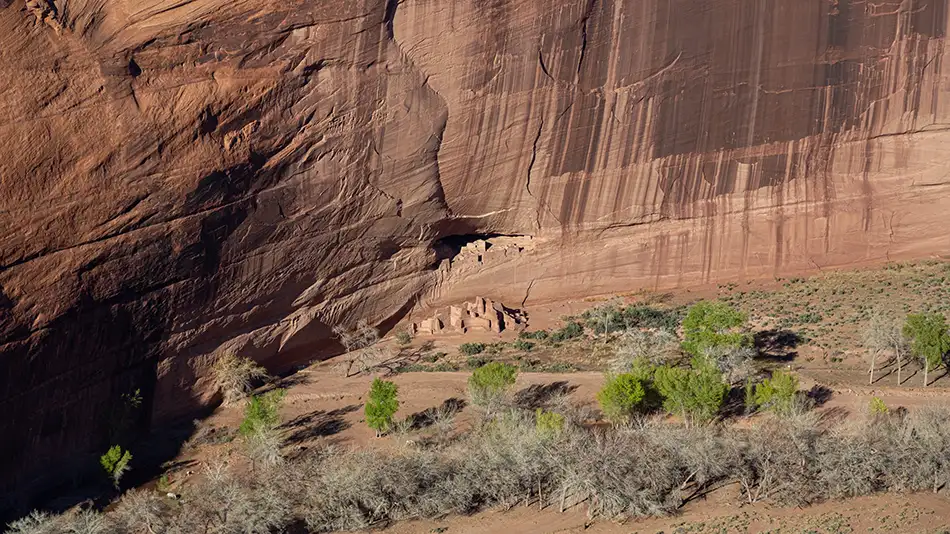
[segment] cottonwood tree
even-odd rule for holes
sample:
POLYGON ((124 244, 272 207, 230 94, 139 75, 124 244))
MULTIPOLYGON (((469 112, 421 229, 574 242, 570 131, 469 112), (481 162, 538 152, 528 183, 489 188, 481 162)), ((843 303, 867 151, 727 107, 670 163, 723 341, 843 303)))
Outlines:
POLYGON ((937 313, 926 313, 922 314, 909 314, 903 328, 904 335, 911 340, 911 352, 922 361, 924 372, 924 387, 928 386, 928 371, 940 364, 944 355, 950 350, 950 336, 945 317, 937 313))
POLYGON ((642 408, 646 395, 646 387, 642 378, 632 373, 623 373, 614 375, 608 375, 604 385, 597 395, 597 400, 606 419, 617 426, 629 422, 631 416, 642 408))
POLYGON ((239 428, 239 432, 244 438, 249 456, 255 468, 260 464, 271 466, 276 465, 282 461, 280 449, 282 442, 278 428, 280 424, 279 409, 285 395, 285 389, 276 389, 260 395, 251 396, 245 409, 245 416, 239 428))
POLYGON ((701 358, 695 358, 692 369, 676 367, 661 367, 656 370, 654 383, 663 399, 664 409, 683 418, 687 425, 692 421, 703 423, 710 420, 718 414, 729 388, 718 369, 710 362, 701 358))
POLYGON ((514 384, 516 380, 518 372, 517 368, 509 364, 498 362, 491 362, 476 369, 468 380, 468 393, 473 404, 485 408, 489 414, 497 408, 502 402, 507 393, 514 384))
POLYGON ((139 489, 133 489, 123 495, 121 499, 112 510, 112 518, 116 525, 118 533, 126 534, 137 534, 141 533, 156 534, 167 532, 172 522, 173 511, 172 504, 163 492, 139 489))
POLYGON ((375 430, 377 438, 389 431, 393 424, 393 417, 399 408, 398 393, 398 388, 395 383, 377 378, 372 383, 364 409, 366 421, 369 427, 375 430))
POLYGON ((222 393, 222 401, 225 406, 231 405, 247 397, 251 390, 254 380, 266 379, 268 375, 264 368, 258 365, 249 358, 238 356, 228 351, 216 359, 212 366, 212 377, 215 388, 222 393))
POLYGON ((130 468, 130 463, 132 459, 131 453, 118 445, 114 445, 104 454, 100 458, 100 464, 113 483, 114 487, 118 489, 120 484, 120 480, 130 468))
POLYGON ((752 337, 749 333, 744 331, 747 319, 747 315, 723 302, 701 301, 690 307, 682 324, 684 337, 682 345, 684 351, 695 356, 702 356, 706 350, 712 347, 732 347, 737 348, 752 345, 752 337))
POLYGON ((630 371, 639 359, 654 365, 664 365, 672 362, 680 357, 679 342, 675 335, 666 330, 648 331, 637 329, 629 329, 623 336, 616 350, 616 357, 610 364, 611 370, 617 373, 625 373, 630 371))
POLYGON ((6 534, 59 534, 62 530, 62 522, 59 517, 54 516, 42 511, 34 510, 28 515, 8 524, 6 534))
POLYGON ((718 369, 727 383, 731 385, 744 382, 757 373, 754 363, 755 358, 758 354, 755 348, 751 346, 727 346, 720 346, 708 347, 704 352, 704 358, 718 369))
POLYGON ((345 350, 351 356, 346 360, 345 377, 351 376, 354 365, 359 369, 356 374, 364 372, 381 362, 385 358, 386 350, 379 344, 380 338, 379 331, 361 319, 357 324, 354 330, 348 330, 340 324, 333 328, 334 334, 338 337, 345 350))
POLYGON ((898 386, 902 384, 902 373, 903 359, 907 352, 907 341, 900 322, 879 313, 875 313, 870 318, 863 332, 863 344, 868 351, 870 360, 869 379, 869 384, 874 384, 874 373, 876 366, 876 360, 879 355, 886 352, 893 352, 897 365, 898 386))
POLYGON ((790 373, 775 370, 772 377, 754 386, 753 401, 756 406, 771 410, 780 416, 791 416, 795 412, 797 392, 799 387, 799 379, 790 373))

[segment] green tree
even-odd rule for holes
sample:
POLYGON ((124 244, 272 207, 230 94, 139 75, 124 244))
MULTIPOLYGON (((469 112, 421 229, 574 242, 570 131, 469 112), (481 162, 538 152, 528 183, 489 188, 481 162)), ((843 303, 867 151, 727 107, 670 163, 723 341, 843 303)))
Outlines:
POLYGON ((100 463, 112 482, 116 489, 118 489, 122 477, 129 469, 129 465, 132 459, 132 455, 128 450, 124 450, 118 445, 114 445, 104 454, 100 458, 100 463))
POLYGON ((376 437, 388 432, 392 426, 394 414, 398 411, 399 406, 397 385, 391 381, 387 381, 376 378, 372 383, 365 406, 365 415, 368 426, 376 431, 376 437))
POLYGON ((487 408, 489 412, 493 410, 516 381, 518 370, 515 366, 500 362, 491 362, 480 367, 474 371, 468 381, 468 388, 471 399, 474 404, 487 408))
POLYGON ((767 409, 781 415, 790 415, 795 407, 795 401, 799 385, 798 378, 790 373, 776 371, 770 378, 755 386, 753 398, 756 406, 767 409))
POLYGON ((688 421, 706 422, 715 417, 721 408, 729 389, 718 369, 704 358, 694 358, 692 369, 666 366, 656 369, 654 384, 662 397, 664 410, 677 415, 688 421))
POLYGON ((245 409, 245 416, 239 428, 240 434, 245 437, 249 437, 260 432, 276 428, 280 424, 279 409, 285 395, 285 389, 275 389, 261 395, 255 395, 250 398, 245 409))
POLYGON ((694 356, 702 356, 707 349, 718 347, 727 347, 738 348, 752 345, 751 335, 743 331, 747 318, 745 314, 722 302, 701 301, 690 307, 682 324, 684 337, 682 345, 684 351, 694 356))
POLYGON ((249 398, 245 410, 245 417, 240 426, 239 431, 243 438, 254 469, 260 464, 269 465, 275 465, 282 461, 281 448, 282 441, 278 428, 280 424, 279 409, 285 395, 285 389, 275 389, 261 395, 256 395, 249 398))
POLYGON ((614 375, 607 375, 604 387, 597 393, 597 398, 606 419, 615 424, 622 424, 628 421, 631 416, 643 408, 646 397, 647 389, 642 377, 632 373, 622 373, 614 375))
POLYGON ((908 315, 902 331, 911 341, 911 352, 922 361, 924 368, 924 386, 928 386, 928 371, 940 364, 944 355, 950 350, 950 336, 947 331, 947 324, 944 316, 936 313, 927 313, 923 314, 912 314, 908 315))

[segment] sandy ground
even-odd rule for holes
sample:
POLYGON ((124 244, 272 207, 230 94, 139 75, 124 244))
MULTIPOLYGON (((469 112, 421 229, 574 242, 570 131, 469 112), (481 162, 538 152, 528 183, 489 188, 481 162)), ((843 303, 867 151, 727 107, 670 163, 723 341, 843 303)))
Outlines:
MULTIPOLYGON (((305 446, 316 440, 331 437, 339 444, 372 445, 376 440, 374 432, 365 425, 363 418, 363 398, 374 377, 369 375, 342 377, 332 361, 301 371, 290 379, 294 384, 289 387, 281 413, 282 419, 293 432, 299 427, 312 430, 309 437, 305 431, 291 442, 305 446)), ((874 396, 880 398, 891 408, 904 407, 911 409, 929 405, 950 403, 950 389, 935 384, 929 387, 847 386, 827 386, 832 396, 816 409, 821 412, 835 411, 839 416, 855 416, 863 413, 874 396)), ((399 386, 400 409, 395 418, 400 419, 439 405, 450 399, 465 399, 469 372, 427 372, 397 374, 387 377, 399 386)), ((593 403, 597 392, 603 384, 603 374, 599 372, 578 372, 574 373, 521 373, 514 388, 516 393, 534 385, 565 384, 574 400, 593 403)), ((235 428, 239 425, 243 415, 241 405, 220 409, 206 421, 206 426, 235 428)), ((802 381, 802 388, 807 389, 818 383, 806 377, 802 381)), ((471 416, 470 409, 461 414, 462 421, 471 416)))
MULTIPOLYGON (((539 511, 536 504, 511 509, 486 511, 472 516, 455 516, 438 520, 397 523, 382 530, 393 534, 426 533, 581 533, 729 533, 733 532, 820 533, 892 532, 899 533, 938 533, 950 527, 950 498, 942 495, 884 495, 823 504, 803 509, 773 507, 767 504, 744 505, 733 484, 714 491, 704 499, 688 503, 678 516, 629 521, 624 524, 606 521, 588 522, 583 505, 563 513, 550 509, 539 511)), ((320 442, 331 442, 346 446, 400 447, 405 436, 376 437, 363 420, 363 396, 370 386, 373 376, 342 377, 333 362, 325 362, 292 376, 282 413, 290 448, 313 446, 320 442)), ((912 410, 926 405, 950 402, 950 390, 943 388, 843 387, 835 386, 830 397, 818 410, 842 418, 862 413, 873 396, 879 397, 892 407, 902 406, 912 410)), ((401 407, 397 417, 401 418, 439 405, 447 399, 464 399, 468 372, 437 373, 399 373, 390 377, 400 388, 401 407)), ((564 373, 524 373, 519 376, 515 391, 534 386, 565 382, 575 400, 592 400, 603 381, 603 374, 595 372, 564 373)), ((220 408, 204 425, 220 428, 237 428, 242 416, 241 407, 220 408)), ((228 445, 199 448, 189 459, 191 471, 214 455, 234 453, 228 445)), ((465 409, 456 423, 464 427, 473 417, 472 409, 465 409)), ((802 384, 810 388, 807 377, 802 384)))
POLYGON ((803 508, 778 508, 765 505, 739 506, 718 502, 714 500, 687 505, 682 514, 675 517, 628 521, 623 524, 605 521, 589 522, 582 510, 573 510, 562 514, 551 510, 539 512, 535 507, 520 507, 507 511, 484 512, 471 517, 452 517, 444 520, 406 522, 387 527, 384 532, 394 534, 438 533, 451 534, 492 534, 496 533, 541 534, 589 533, 593 534, 766 533, 800 533, 805 534, 883 532, 906 534, 937 534, 950 524, 950 498, 925 494, 909 496, 873 496, 803 508))
MULTIPOLYGON (((767 504, 743 505, 734 485, 711 492, 704 500, 689 502, 676 517, 638 520, 622 524, 606 521, 588 522, 583 505, 562 513, 550 509, 539 511, 536 504, 504 511, 487 511, 470 516, 400 523, 383 529, 392 533, 576 533, 729 533, 733 532, 832 533, 883 532, 936 534, 950 531, 950 497, 931 494, 885 495, 826 503, 803 509, 773 507, 767 504)), ((826 393, 817 410, 833 420, 860 417, 873 397, 881 398, 888 407, 915 410, 930 405, 950 403, 950 378, 941 370, 930 375, 931 386, 922 388, 922 374, 914 364, 906 366, 899 386, 894 365, 881 365, 874 384, 869 386, 866 366, 847 335, 839 343, 852 348, 845 362, 830 359, 829 354, 843 354, 825 347, 800 346, 791 359, 773 364, 778 367, 789 367, 799 375, 803 389, 817 388, 826 393)), ((339 358, 303 369, 280 383, 288 391, 281 411, 288 452, 328 442, 347 446, 400 447, 413 435, 395 435, 377 439, 363 420, 363 399, 374 376, 343 377, 339 358)), ((464 400, 469 371, 456 372, 414 372, 388 375, 399 387, 401 405, 397 420, 439 406, 449 399, 464 400)), ((576 401, 594 403, 595 394, 604 381, 602 372, 520 373, 514 391, 560 383, 576 401)), ((815 294, 815 302, 825 302, 824 293, 855 285, 852 281, 830 277, 826 280, 789 285, 780 279, 749 284, 762 292, 785 291, 788 295, 775 295, 777 302, 800 293, 815 294)), ((576 315, 606 300, 600 298, 535 306, 531 311, 530 330, 559 327, 563 316, 576 315)), ((518 332, 510 331, 500 334, 483 333, 413 340, 410 352, 429 342, 433 351, 441 351, 458 358, 459 343, 512 341, 518 332)), ((241 423, 243 407, 223 407, 201 424, 227 436, 241 423)), ((191 471, 214 456, 235 454, 233 444, 224 443, 197 447, 182 459, 191 471)), ((685 303, 723 293, 723 287, 710 287, 650 297, 668 303, 685 303)), ((575 362, 592 361, 598 341, 550 351, 553 361, 566 356, 575 362)), ((821 310, 826 324, 835 332, 858 328, 855 324, 834 319, 834 303, 821 310)), ((468 407, 460 413, 455 424, 464 428, 476 414, 468 407)), ((860 278, 876 276, 877 270, 847 276, 860 278)), ((864 292, 874 296, 878 290, 869 285, 864 292)), ((738 423, 755 424, 756 417, 738 423)))

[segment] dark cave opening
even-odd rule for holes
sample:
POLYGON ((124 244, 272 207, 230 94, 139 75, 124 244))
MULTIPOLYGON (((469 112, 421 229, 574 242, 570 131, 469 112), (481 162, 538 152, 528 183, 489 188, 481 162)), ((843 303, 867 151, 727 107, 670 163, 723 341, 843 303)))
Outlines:
POLYGON ((434 241, 432 246, 436 253, 438 263, 445 259, 451 259, 457 256, 467 245, 480 241, 485 241, 485 250, 490 249, 492 245, 489 240, 494 238, 505 237, 523 237, 518 235, 494 233, 474 233, 470 234, 461 234, 445 236, 434 241))

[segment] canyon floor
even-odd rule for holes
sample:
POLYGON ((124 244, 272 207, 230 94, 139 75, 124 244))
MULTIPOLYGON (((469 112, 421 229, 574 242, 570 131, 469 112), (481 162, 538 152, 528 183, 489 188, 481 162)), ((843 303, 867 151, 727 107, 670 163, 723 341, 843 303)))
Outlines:
MULTIPOLYGON (((950 379, 943 368, 930 374, 930 386, 922 386, 922 373, 916 364, 906 364, 899 386, 894 362, 880 362, 873 385, 868 383, 868 366, 859 333, 871 312, 901 314, 924 309, 947 311, 950 307, 950 264, 932 261, 856 271, 826 273, 806 279, 779 279, 696 288, 676 293, 638 293, 551 304, 530 310, 528 330, 555 329, 589 309, 609 303, 644 303, 672 310, 700 299, 718 298, 747 311, 763 353, 759 363, 764 368, 791 368, 799 374, 803 388, 816 392, 817 411, 829 421, 861 416, 874 396, 892 407, 916 408, 950 401, 950 379)), ((276 383, 288 390, 281 413, 287 455, 328 442, 345 446, 406 447, 425 437, 426 429, 398 431, 379 439, 363 420, 363 399, 374 376, 385 375, 399 386, 401 404, 397 420, 445 405, 463 404, 470 367, 486 360, 512 361, 523 368, 515 387, 515 398, 528 402, 547 395, 569 394, 573 400, 592 403, 613 350, 608 340, 590 336, 558 343, 538 342, 530 350, 516 349, 517 331, 513 329, 501 334, 469 334, 451 337, 418 337, 400 345, 394 335, 381 341, 388 347, 387 357, 371 372, 344 377, 346 356, 308 366, 276 383), (460 354, 460 343, 484 343, 487 349, 475 357, 460 354)), ((894 532, 934 533, 950 531, 950 498, 943 494, 883 495, 823 504, 803 509, 778 508, 763 504, 739 506, 738 488, 727 485, 688 505, 675 517, 618 523, 588 522, 582 505, 563 513, 519 507, 506 511, 488 511, 469 516, 396 524, 386 530, 393 533, 586 532, 700 533, 713 532, 801 532, 805 533, 894 532)), ((209 458, 241 457, 235 434, 242 418, 242 406, 222 407, 203 422, 168 474, 172 487, 186 483, 209 458)), ((464 429, 476 414, 466 406, 456 417, 456 429, 464 429)), ((735 424, 756 425, 755 417, 735 419, 735 424)))

